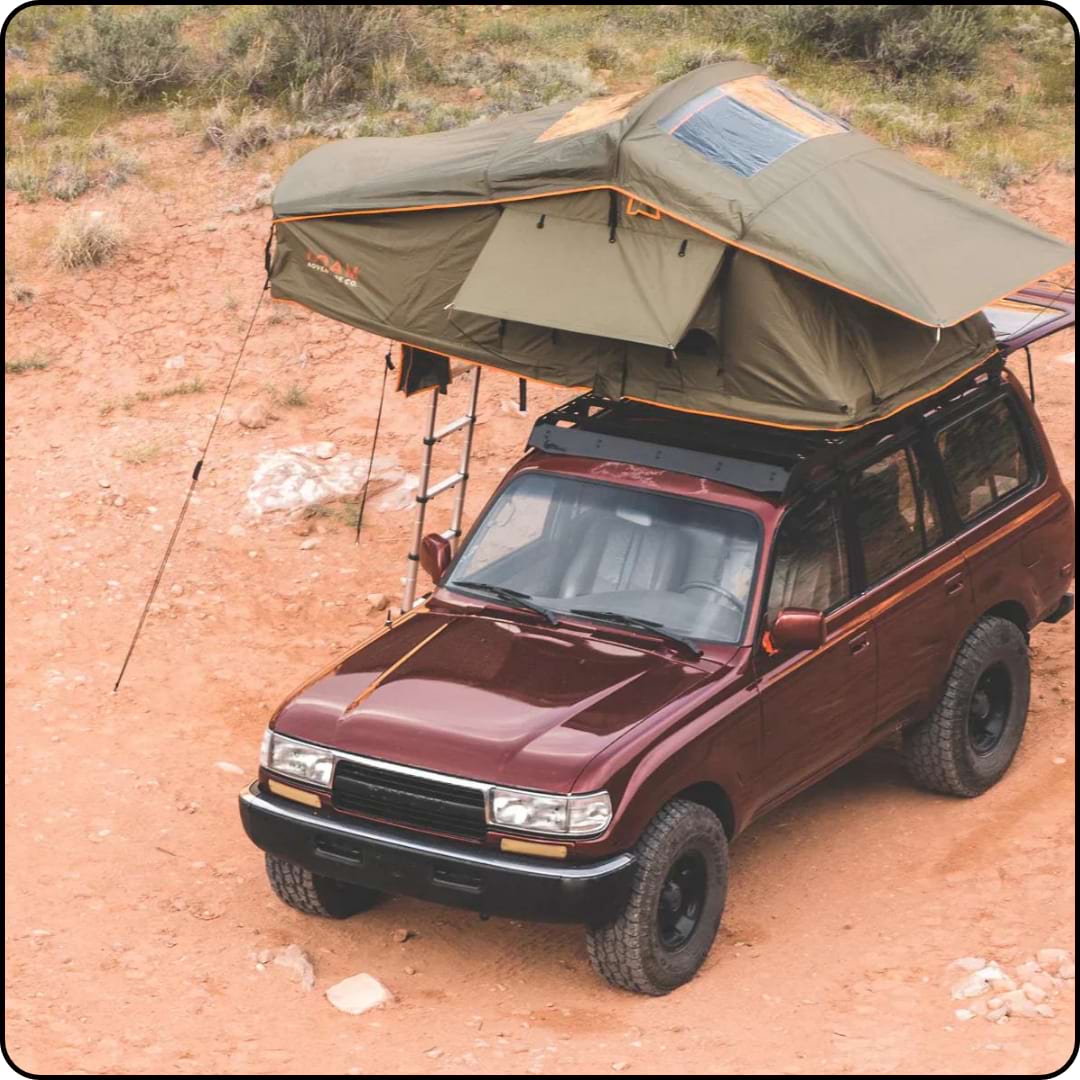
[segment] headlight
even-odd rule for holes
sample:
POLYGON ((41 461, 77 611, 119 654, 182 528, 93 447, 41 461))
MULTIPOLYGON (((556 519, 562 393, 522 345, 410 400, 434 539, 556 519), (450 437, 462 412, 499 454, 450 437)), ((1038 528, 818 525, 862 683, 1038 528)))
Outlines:
POLYGON ((562 796, 538 794, 494 787, 490 795, 490 823, 524 831, 562 835, 591 835, 602 831, 611 820, 611 800, 606 792, 580 796, 562 796))
POLYGON ((334 758, 331 751, 311 744, 295 741, 269 731, 264 737, 261 759, 264 768, 321 787, 330 788, 334 758))

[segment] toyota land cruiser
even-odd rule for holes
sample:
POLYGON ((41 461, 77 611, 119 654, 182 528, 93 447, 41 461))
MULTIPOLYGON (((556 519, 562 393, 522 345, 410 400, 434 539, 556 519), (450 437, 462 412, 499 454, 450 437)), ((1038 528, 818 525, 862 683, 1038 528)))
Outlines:
POLYGON ((952 796, 975 797, 1004 777, 1022 738, 1030 695, 1029 634, 1038 623, 1059 621, 1072 610, 1074 509, 1030 399, 999 365, 893 418, 849 434, 785 431, 583 396, 540 418, 523 457, 504 478, 454 558, 445 537, 426 536, 420 561, 436 587, 422 602, 285 700, 263 739, 258 779, 240 797, 243 826, 265 854, 270 885, 282 900, 303 912, 342 918, 369 908, 384 893, 403 894, 501 916, 583 923, 596 970, 619 987, 663 995, 693 977, 713 942, 726 901, 729 843, 755 819, 895 732, 915 783, 952 796))

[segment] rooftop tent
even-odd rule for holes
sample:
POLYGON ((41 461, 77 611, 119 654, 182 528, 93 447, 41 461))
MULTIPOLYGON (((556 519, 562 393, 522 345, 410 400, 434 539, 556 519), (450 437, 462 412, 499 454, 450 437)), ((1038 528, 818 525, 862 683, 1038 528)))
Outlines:
POLYGON ((455 131, 397 139, 358 139, 331 143, 310 152, 287 171, 274 193, 276 247, 271 266, 272 294, 393 339, 555 383, 697 411, 807 427, 843 428, 876 419, 954 379, 996 350, 994 330, 980 309, 1073 258, 1068 247, 807 105, 747 63, 726 63, 699 70, 654 91, 556 106, 455 131))

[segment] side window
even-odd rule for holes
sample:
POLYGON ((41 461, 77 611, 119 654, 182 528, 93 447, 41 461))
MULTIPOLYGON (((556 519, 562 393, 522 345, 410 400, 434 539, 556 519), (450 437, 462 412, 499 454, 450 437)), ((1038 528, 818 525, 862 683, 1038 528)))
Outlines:
POLYGON ((777 538, 766 615, 766 624, 771 627, 776 615, 785 608, 797 607, 825 612, 848 598, 850 591, 845 548, 837 510, 833 500, 826 498, 794 508, 783 520, 777 538))
POLYGON ((1016 418, 1004 399, 1000 399, 942 430, 937 437, 937 444, 960 519, 967 522, 1026 483, 1031 472, 1016 418))
POLYGON ((911 450, 906 448, 897 451, 870 465, 857 474, 852 485, 852 498, 856 527, 862 544, 867 586, 873 585, 923 554, 940 541, 942 533, 939 518, 928 490, 922 486, 917 460, 911 450))

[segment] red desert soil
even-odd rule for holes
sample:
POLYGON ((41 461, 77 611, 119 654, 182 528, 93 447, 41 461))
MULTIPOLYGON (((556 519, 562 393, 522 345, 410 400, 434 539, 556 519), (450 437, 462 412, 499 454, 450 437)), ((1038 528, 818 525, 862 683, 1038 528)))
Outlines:
MULTIPOLYGON (((384 342, 298 310, 264 302, 231 402, 237 407, 297 381, 309 390, 308 407, 274 407, 279 417, 258 431, 229 422, 220 429, 151 617, 119 694, 110 691, 260 287, 268 210, 232 216, 225 208, 250 196, 257 169, 230 169, 144 118, 128 126, 150 168, 149 179, 67 208, 6 200, 8 262, 37 293, 30 307, 7 304, 7 360, 47 354, 49 369, 6 378, 6 1045, 16 1064, 35 1073, 582 1073, 1049 1073, 1067 1061, 1075 1038, 1073 984, 1055 998, 1053 1019, 956 1020, 949 962, 974 954, 1011 967, 1045 946, 1074 950, 1074 620, 1034 632, 1034 689, 1027 737, 1007 779, 977 802, 949 800, 912 789, 893 750, 874 751, 755 825, 733 846, 733 885, 722 932, 700 977, 666 999, 645 999, 611 989, 591 973, 578 928, 514 924, 396 898, 344 924, 303 917, 275 900, 237 817, 236 794, 254 769, 259 739, 276 702, 296 684, 379 625, 365 594, 399 595, 411 514, 371 514, 360 547, 340 521, 317 519, 313 547, 281 520, 248 520, 244 495, 258 452, 330 438, 345 452, 368 453, 384 342), (68 274, 48 268, 42 250, 62 214, 102 208, 129 231, 123 256, 105 268, 68 274), (399 998, 395 1007, 355 1018, 334 1010, 323 995, 333 982, 362 971, 379 977, 399 998), (307 992, 283 966, 256 967, 258 951, 296 943, 313 959, 317 985, 307 992), (121 405, 123 398, 199 377, 205 392, 121 405), (181 353, 185 368, 167 371, 164 360, 181 353), (220 769, 218 761, 242 765, 245 777, 220 769)), ((520 450, 528 425, 499 408, 517 393, 512 378, 485 374, 470 517, 520 450)), ((1059 358, 1074 347, 1071 334, 1034 351, 1040 408, 1071 486, 1074 471, 1074 367, 1059 358)), ((1064 237, 1073 235, 1072 180, 1049 173, 1014 192, 1013 208, 1064 237)), ((416 468, 423 401, 389 400, 380 450, 416 468)), ((531 389, 529 416, 569 395, 555 388, 531 389)))

